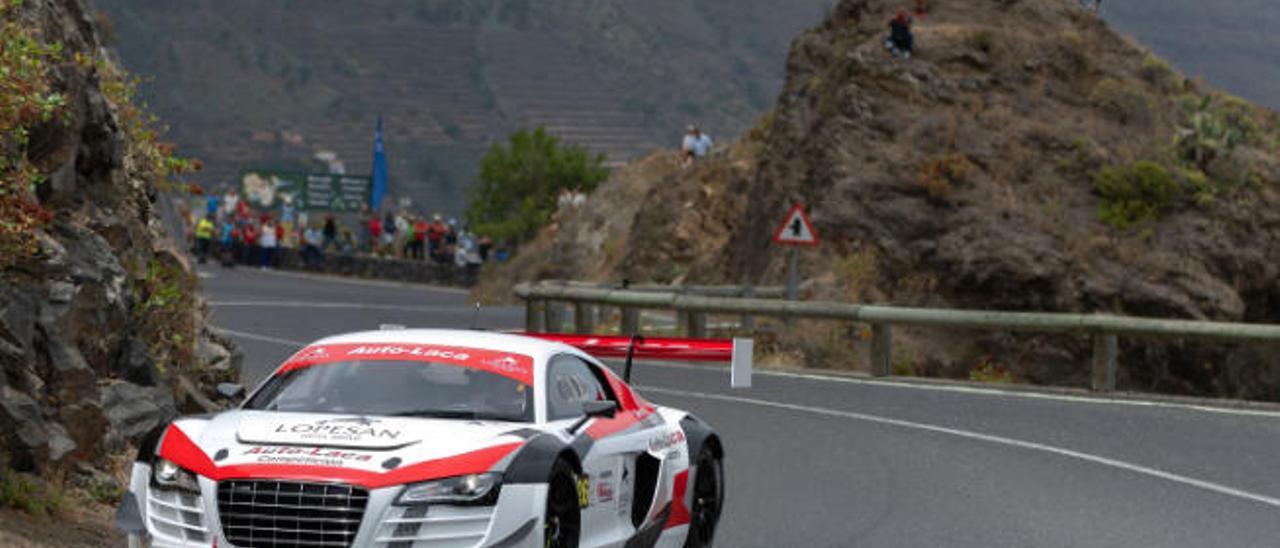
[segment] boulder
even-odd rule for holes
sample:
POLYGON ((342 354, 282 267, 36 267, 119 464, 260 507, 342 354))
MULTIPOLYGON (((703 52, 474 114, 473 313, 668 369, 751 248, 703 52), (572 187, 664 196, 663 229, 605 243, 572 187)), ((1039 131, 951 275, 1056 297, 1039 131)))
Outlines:
POLYGON ((164 388, 146 387, 123 381, 109 381, 101 387, 101 408, 111 429, 107 437, 107 450, 121 448, 124 442, 136 443, 150 431, 178 414, 172 395, 164 388))
POLYGON ((0 435, 11 466, 19 470, 35 470, 38 464, 44 462, 48 455, 51 436, 48 425, 42 415, 40 406, 31 397, 8 386, 0 386, 0 435))
POLYGON ((130 337, 125 339, 113 363, 113 368, 112 372, 120 378, 134 384, 145 386, 153 386, 157 384, 158 373, 151 355, 145 343, 135 337, 130 337))

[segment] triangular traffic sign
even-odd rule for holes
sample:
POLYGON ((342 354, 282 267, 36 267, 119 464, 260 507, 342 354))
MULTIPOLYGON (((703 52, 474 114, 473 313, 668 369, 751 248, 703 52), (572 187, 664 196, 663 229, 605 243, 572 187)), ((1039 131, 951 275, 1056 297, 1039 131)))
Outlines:
POLYGON ((807 214, 801 204, 797 203, 792 208, 776 231, 774 237, 774 242, 780 245, 815 246, 819 245, 819 239, 807 214))

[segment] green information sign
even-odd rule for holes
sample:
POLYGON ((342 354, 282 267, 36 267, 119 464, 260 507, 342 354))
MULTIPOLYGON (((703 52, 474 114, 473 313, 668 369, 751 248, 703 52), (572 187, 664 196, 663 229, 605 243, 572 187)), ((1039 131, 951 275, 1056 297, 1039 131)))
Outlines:
POLYGON ((371 177, 336 174, 313 174, 259 170, 242 172, 240 181, 241 195, 253 207, 263 209, 278 209, 284 201, 291 202, 298 211, 322 211, 345 212, 357 211, 370 200, 372 183, 371 177))

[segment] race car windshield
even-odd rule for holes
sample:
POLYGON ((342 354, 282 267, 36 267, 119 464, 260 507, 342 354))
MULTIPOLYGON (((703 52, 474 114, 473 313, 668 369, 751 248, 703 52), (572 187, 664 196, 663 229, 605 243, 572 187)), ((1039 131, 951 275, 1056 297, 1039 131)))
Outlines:
POLYGON ((412 361, 372 360, 334 362, 294 369, 274 377, 243 406, 247 409, 292 412, 329 413, 448 418, 533 422, 532 388, 517 380, 484 371, 442 363, 412 361))

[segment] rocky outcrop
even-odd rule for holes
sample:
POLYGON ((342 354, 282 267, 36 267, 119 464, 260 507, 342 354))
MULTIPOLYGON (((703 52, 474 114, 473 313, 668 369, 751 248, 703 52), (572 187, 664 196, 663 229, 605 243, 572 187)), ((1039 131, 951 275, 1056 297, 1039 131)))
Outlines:
MULTIPOLYGON (((882 45, 887 22, 902 3, 883 0, 842 0, 823 23, 793 41, 786 83, 775 110, 737 144, 688 170, 673 167, 647 175, 657 181, 634 206, 602 199, 624 174, 601 187, 583 218, 630 210, 626 233, 605 245, 591 246, 586 226, 570 221, 532 246, 543 257, 561 257, 561 264, 544 266, 536 257, 518 273, 499 271, 494 279, 526 279, 544 272, 589 272, 594 279, 776 284, 786 276, 786 252, 770 244, 771 231, 793 201, 807 204, 824 243, 818 251, 803 253, 801 270, 813 279, 811 298, 939 307, 1111 313, 1197 319, 1280 322, 1280 268, 1271 258, 1280 254, 1280 163, 1274 157, 1280 116, 1186 79, 1072 0, 955 0, 939 3, 914 25, 918 50, 909 62, 892 57, 882 45), (1159 166, 1148 193, 1118 199, 1099 182, 1105 173, 1126 172, 1142 161, 1159 166), (1209 134, 1225 138, 1210 162, 1181 151, 1187 131, 1209 134), (1221 125, 1202 124, 1197 105, 1212 105, 1221 125), (1145 206, 1156 212, 1140 219, 1129 218, 1145 206), (581 258, 552 249, 587 249, 581 258)), ((1274 358, 1249 349, 1193 343, 1126 339, 1122 345, 1122 388, 1280 400, 1274 358)), ((1084 386, 1089 348, 1086 341, 978 333, 959 336, 914 331, 899 340, 914 372, 964 377, 981 364, 1006 364, 1019 380, 1084 386)))
POLYGON ((172 248, 151 215, 157 187, 154 170, 138 152, 149 137, 131 130, 120 90, 103 89, 116 69, 101 43, 82 0, 19 3, 11 19, 44 43, 62 45, 59 56, 48 60, 49 86, 66 100, 50 119, 31 127, 25 157, 47 180, 35 187, 34 197, 53 219, 34 231, 36 248, 33 254, 16 258, 0 272, 0 448, 8 464, 20 470, 43 472, 56 468, 69 471, 91 465, 139 440, 151 429, 179 413, 213 409, 211 383, 238 377, 238 352, 226 340, 202 328, 202 312, 196 307, 175 311, 161 289, 190 295, 195 283, 182 254, 172 248), (161 311, 196 318, 165 332, 140 327, 161 311), (172 274, 165 280, 190 279, 190 284, 157 287, 157 271, 172 274), (175 388, 190 385, 200 398, 175 399, 175 388), (165 349, 192 347, 186 354, 165 349))

